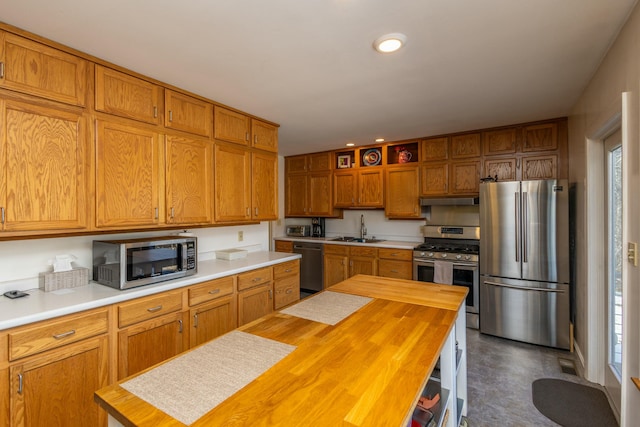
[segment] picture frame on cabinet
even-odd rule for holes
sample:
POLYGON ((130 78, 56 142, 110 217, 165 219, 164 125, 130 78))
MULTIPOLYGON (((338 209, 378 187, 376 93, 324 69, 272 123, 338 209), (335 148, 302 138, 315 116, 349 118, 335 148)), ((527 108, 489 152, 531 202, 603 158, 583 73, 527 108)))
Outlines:
POLYGON ((339 169, 346 168, 350 168, 351 166, 351 156, 347 154, 348 155, 338 155, 337 158, 337 166, 339 169))

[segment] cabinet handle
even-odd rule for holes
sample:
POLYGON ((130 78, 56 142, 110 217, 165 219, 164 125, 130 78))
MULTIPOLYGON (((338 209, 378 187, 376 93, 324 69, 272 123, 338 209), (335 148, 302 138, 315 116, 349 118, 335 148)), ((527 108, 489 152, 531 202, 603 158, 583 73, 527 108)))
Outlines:
POLYGON ((0 221, 3 225, 5 222, 5 209, 4 207, 0 207, 0 221))
POLYGON ((178 331, 180 334, 183 333, 183 322, 182 320, 178 320, 179 325, 179 329, 178 331))
POLYGON ((291 269, 287 269, 286 268, 285 273, 288 273, 292 271, 291 269))
POLYGON ((272 289, 269 289, 269 299, 273 299, 273 293, 272 289))
POLYGON ((194 328, 197 328, 198 326, 198 317, 197 313, 193 315, 194 319, 194 328))
POLYGON ((398 273, 398 271, 396 270, 391 270, 392 273, 398 273))
POLYGON ((258 216, 258 207, 255 207, 255 215, 258 216))
POLYGON ((175 208, 171 207, 170 214, 171 219, 175 218, 174 217, 174 209, 175 208))
POLYGON ((213 289, 215 290, 210 290, 208 293, 212 295, 216 294, 220 292, 220 289, 213 289))
POLYGON ((61 339, 75 334, 76 332, 75 330, 71 330, 64 333, 53 335, 54 340, 55 339, 61 339))
POLYGON ((250 209, 248 206, 246 209, 246 215, 247 217, 250 216, 250 209))
POLYGON ((154 210, 155 213, 154 213, 156 221, 159 217, 159 211, 158 207, 155 207, 154 210))
POLYGON ((158 305, 158 306, 150 308, 147 309, 147 311, 152 313, 160 310, 164 307, 162 305, 158 305))
POLYGON ((257 144, 258 142, 258 135, 256 135, 258 134, 254 135, 254 144, 257 144))
POLYGON ((246 132, 245 135, 245 140, 248 142, 250 140, 249 136, 249 132, 246 132))
POLYGON ((23 392, 23 374, 18 374, 18 394, 22 394, 23 392))
POLYGON ((157 106, 153 106, 153 117, 156 118, 157 118, 158 114, 158 110, 157 106))
POLYGON ((4 62, 0 62, 0 79, 4 78, 4 62))
POLYGON ((172 110, 169 110, 169 122, 172 122, 173 121, 173 117, 172 110))

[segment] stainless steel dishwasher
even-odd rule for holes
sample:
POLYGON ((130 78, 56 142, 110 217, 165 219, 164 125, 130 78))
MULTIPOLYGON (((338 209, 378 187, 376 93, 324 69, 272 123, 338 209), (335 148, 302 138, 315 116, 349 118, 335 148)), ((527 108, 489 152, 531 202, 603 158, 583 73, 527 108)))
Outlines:
POLYGON ((323 290, 324 277, 323 270, 323 250, 324 246, 322 243, 302 242, 294 242, 293 252, 302 255, 300 270, 300 285, 301 291, 316 292, 323 290))

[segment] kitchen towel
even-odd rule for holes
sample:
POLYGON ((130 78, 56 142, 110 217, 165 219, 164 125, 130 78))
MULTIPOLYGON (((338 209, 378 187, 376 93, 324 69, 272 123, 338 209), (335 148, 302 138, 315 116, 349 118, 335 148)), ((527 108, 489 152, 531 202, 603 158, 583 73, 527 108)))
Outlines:
POLYGON ((371 301, 372 298, 346 294, 335 292, 325 291, 314 296, 307 298, 301 302, 294 305, 281 311, 281 313, 314 321, 331 325, 335 325, 352 314, 371 301))
POLYGON ((293 351, 297 347, 235 330, 204 345, 121 384, 125 389, 181 422, 187 425, 191 424, 265 372, 293 351))
POLYGON ((446 261, 434 261, 434 277, 433 279, 434 283, 450 285, 454 284, 453 283, 453 263, 446 261))

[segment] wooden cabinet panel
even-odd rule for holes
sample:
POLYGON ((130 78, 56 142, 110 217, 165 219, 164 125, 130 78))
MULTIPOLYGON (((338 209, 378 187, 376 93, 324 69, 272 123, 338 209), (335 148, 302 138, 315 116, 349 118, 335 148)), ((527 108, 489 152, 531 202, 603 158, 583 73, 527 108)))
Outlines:
POLYGON ((343 208, 354 207, 357 203, 357 172, 355 170, 347 172, 338 172, 334 173, 334 207, 343 208))
POLYGON ((517 179, 517 158, 493 158, 489 160, 485 160, 484 176, 493 178, 497 177, 497 181, 513 181, 517 179))
POLYGON ((286 216, 306 216, 307 212, 307 186, 308 176, 305 174, 288 174, 285 178, 285 193, 286 191, 285 199, 286 207, 285 212, 286 216))
POLYGON ((96 226, 101 227, 121 227, 155 225, 159 224, 159 205, 160 162, 159 135, 153 131, 128 125, 98 120, 97 124, 96 147, 96 226))
POLYGON ((476 194, 479 192, 480 162, 474 161, 470 162, 456 162, 451 164, 451 175, 452 179, 451 190, 452 194, 476 194))
POLYGON ((2 159, 0 181, 0 205, 4 208, 3 229, 7 231, 81 229, 87 226, 88 207, 87 200, 88 164, 87 129, 85 119, 78 114, 25 103, 6 100, 0 102, 1 115, 0 152, 2 159))
POLYGON ((181 310, 182 306, 182 291, 176 291, 174 292, 167 292, 126 302, 118 305, 118 324, 120 328, 167 314, 173 312, 181 310))
POLYGON ((346 280, 349 276, 349 258, 345 255, 327 253, 326 248, 330 246, 337 246, 335 245, 325 245, 325 254, 323 259, 324 275, 324 288, 326 289, 335 284, 346 280))
POLYGON ((411 250, 398 249, 386 248, 378 248, 378 257, 382 259, 412 261, 413 259, 413 251, 411 250))
POLYGON ((422 141, 421 146, 421 161, 436 161, 447 160, 449 157, 449 137, 442 137, 440 138, 432 138, 422 141))
POLYGON ((357 257, 378 258, 378 250, 376 247, 366 246, 349 246, 349 253, 350 257, 357 257))
POLYGON ((308 155, 301 155, 299 156, 291 156, 285 158, 285 171, 287 174, 292 173, 299 173, 307 171, 307 165, 308 155))
POLYGON ((167 89, 165 92, 165 127, 207 137, 211 137, 212 132, 213 114, 213 105, 207 102, 173 91, 167 89))
POLYGON ((273 268, 273 274, 274 280, 276 280, 287 277, 294 276, 299 276, 300 264, 300 260, 291 261, 275 265, 273 268))
POLYGON ((194 347, 209 341, 230 331, 237 327, 237 315, 236 311, 237 303, 237 299, 235 294, 231 295, 220 297, 212 301, 198 306, 190 310, 190 347, 194 347))
POLYGON ((251 162, 250 153, 244 148, 227 145, 215 144, 215 220, 222 222, 244 221, 250 219, 251 193, 251 162))
POLYGON ((387 217, 406 218, 420 217, 419 195, 420 183, 419 174, 419 170, 417 166, 401 166, 403 167, 388 168, 386 174, 386 187, 385 185, 386 196, 385 213, 387 217))
POLYGON ((541 124, 523 126, 523 137, 522 152, 533 152, 550 150, 554 150, 558 149, 558 125, 554 122, 541 124))
POLYGON ((318 173, 310 173, 308 177, 308 197, 306 198, 308 206, 307 214, 310 216, 331 216, 333 207, 332 205, 331 190, 332 176, 330 172, 322 172, 318 173))
POLYGON ((421 166, 421 194, 426 196, 435 195, 444 195, 448 194, 449 188, 449 163, 428 163, 421 166))
POLYGON ((210 301, 225 296, 233 294, 235 290, 235 276, 222 277, 223 278, 206 281, 191 287, 188 289, 189 305, 191 306, 210 301))
POLYGON ((4 66, 4 72, 0 79, 0 87, 74 105, 86 106, 86 89, 88 85, 88 62, 75 56, 30 40, 8 33, 0 31, 0 61, 4 66))
POLYGON ((384 180, 383 170, 378 169, 370 170, 365 169, 358 172, 358 206, 363 207, 377 207, 381 208, 385 206, 384 203, 383 180, 384 180))
POLYGON ((95 110, 152 124, 160 124, 159 108, 162 94, 162 87, 143 80, 96 64, 95 69, 95 110))
POLYGON ((522 180, 553 179, 558 176, 557 167, 557 155, 549 155, 547 156, 537 156, 523 157, 522 160, 523 165, 522 168, 522 180))
POLYGON ((218 106, 214 106, 214 138, 220 140, 249 146, 250 128, 250 118, 243 114, 218 106))
POLYGON ((28 359, 23 363, 10 366, 10 422, 12 426, 87 426, 106 426, 107 422, 106 412, 94 402, 94 392, 108 385, 108 351, 107 336, 83 341, 48 352, 37 358, 28 359))
POLYGON ((274 250, 277 252, 282 252, 293 253, 293 243, 292 241, 288 241, 276 240, 275 243, 274 247, 275 246, 274 250))
POLYGON ((182 352, 188 346, 185 338, 182 312, 177 312, 129 327, 119 332, 118 337, 119 352, 118 365, 118 380, 122 379, 170 358, 182 352))
POLYGON ((412 280, 413 272, 412 262, 410 261, 393 260, 385 259, 380 259, 378 265, 378 275, 384 277, 388 277, 408 280, 412 280))
POLYGON ((321 171, 326 171, 331 170, 332 157, 331 152, 325 152, 321 153, 312 154, 308 155, 308 169, 310 172, 321 171))
POLYGON ((333 254, 347 256, 349 255, 349 246, 345 245, 325 244, 324 247, 324 253, 327 254, 333 254))
POLYGON ((254 152, 251 154, 252 176, 252 209, 251 216, 253 220, 275 220, 278 216, 278 196, 277 192, 278 184, 278 164, 277 155, 266 153, 254 152))
POLYGON ((252 138, 252 146, 255 148, 272 152, 278 152, 278 128, 275 126, 259 120, 253 119, 251 120, 252 138))
POLYGON ((207 224, 213 221, 213 204, 212 200, 213 180, 213 174, 211 170, 213 166, 213 145, 210 141, 166 135, 166 222, 174 224, 207 224))
POLYGON ((378 274, 377 263, 377 259, 367 258, 354 257, 350 257, 349 262, 349 277, 359 274, 374 275, 374 276, 378 274))
POLYGON ((267 283, 271 282, 273 278, 272 271, 271 267, 266 267, 239 274, 237 278, 237 285, 238 291, 240 291, 258 286, 267 283))
POLYGON ((9 360, 15 360, 56 348, 88 338, 107 333, 108 325, 108 315, 106 309, 95 312, 77 315, 65 316, 59 320, 41 323, 37 326, 28 326, 13 330, 8 334, 9 342, 9 360))
POLYGON ((10 424, 10 396, 9 387, 10 383, 9 378, 9 372, 8 368, 0 368, 0 426, 4 427, 8 427, 10 424))
POLYGON ((488 155, 511 154, 517 152, 517 128, 513 127, 513 128, 502 129, 483 132, 483 140, 484 154, 488 155))
POLYGON ((274 309, 278 310, 285 306, 300 300, 300 280, 299 275, 278 279, 274 284, 274 309))
POLYGON ((481 139, 479 133, 469 133, 471 134, 456 135, 451 137, 451 158, 454 159, 478 157, 482 154, 481 147, 481 139))
POLYGON ((270 281, 269 283, 243 291, 238 294, 238 326, 241 326, 268 314, 273 311, 273 295, 272 284, 270 281))

